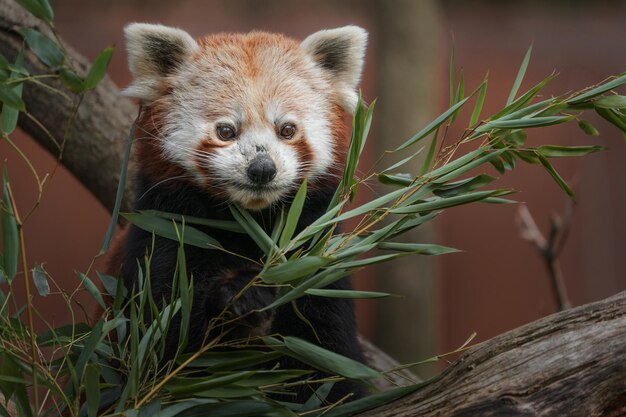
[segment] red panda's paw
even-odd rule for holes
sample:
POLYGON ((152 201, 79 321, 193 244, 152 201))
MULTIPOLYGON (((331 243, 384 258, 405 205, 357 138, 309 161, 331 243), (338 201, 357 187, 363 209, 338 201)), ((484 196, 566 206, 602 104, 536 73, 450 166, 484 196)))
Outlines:
POLYGON ((210 309, 224 315, 226 321, 234 321, 236 325, 228 339, 264 335, 268 333, 271 328, 274 315, 274 310, 261 310, 273 302, 276 296, 276 288, 262 285, 247 285, 261 271, 254 268, 246 268, 240 270, 230 271, 222 276, 217 287, 214 300, 215 304, 210 309))

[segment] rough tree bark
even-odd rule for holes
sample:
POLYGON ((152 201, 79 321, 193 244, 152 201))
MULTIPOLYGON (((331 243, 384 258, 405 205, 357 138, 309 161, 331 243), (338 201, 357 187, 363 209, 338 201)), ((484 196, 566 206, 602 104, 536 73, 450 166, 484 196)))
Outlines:
MULTIPOLYGON (((453 416, 495 415, 613 416, 626 415, 626 296, 626 291, 606 300, 558 313, 504 334, 470 349, 430 384, 409 396, 386 406, 363 414, 367 416, 453 416)), ((112 209, 124 142, 135 112, 133 105, 119 95, 119 91, 108 78, 97 89, 87 95, 67 142, 63 162, 107 208, 112 209)), ((29 111, 49 128, 53 135, 60 139, 72 105, 44 88, 30 84, 25 87, 24 96, 29 111)), ((11 0, 0 0, 0 52, 8 58, 14 57, 23 43, 15 29, 26 26, 43 28, 11 0)), ((26 118, 20 118, 19 126, 55 155, 59 152, 43 131, 26 118)), ((363 341, 369 363, 374 367, 385 370, 396 365, 391 359, 370 344, 363 341)), ((32 54, 27 54, 27 68, 34 73, 43 72, 44 68, 32 54)), ((70 50, 72 58, 83 72, 87 67, 85 58, 70 50)), ((399 376, 394 382, 402 385, 406 379, 399 376)))

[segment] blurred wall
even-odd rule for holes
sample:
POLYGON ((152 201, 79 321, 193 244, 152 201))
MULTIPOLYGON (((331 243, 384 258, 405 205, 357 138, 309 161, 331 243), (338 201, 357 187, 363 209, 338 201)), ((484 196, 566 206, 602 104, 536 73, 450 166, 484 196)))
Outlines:
MULTIPOLYGON (((480 83, 486 71, 491 72, 484 114, 491 114, 503 106, 527 46, 534 44, 533 57, 522 88, 530 86, 555 70, 561 74, 543 95, 556 94, 580 88, 626 70, 624 31, 626 24, 626 2, 547 2, 437 1, 282 1, 103 1, 66 0, 53 2, 60 32, 78 50, 92 58, 108 43, 118 45, 109 71, 114 80, 122 86, 129 82, 122 32, 123 25, 132 21, 156 22, 183 27, 195 36, 218 31, 245 31, 256 29, 279 31, 300 38, 322 28, 358 23, 371 32, 363 86, 365 99, 380 97, 374 130, 364 165, 371 164, 381 151, 406 138, 447 107, 448 59, 452 36, 455 40, 457 69, 463 69, 469 88, 480 83)), ((547 275, 536 251, 520 238, 514 222, 516 206, 476 205, 444 212, 434 228, 418 232, 414 239, 456 246, 464 251, 433 260, 408 260, 397 267, 402 273, 390 273, 387 268, 365 272, 354 279, 360 288, 390 289, 406 297, 359 304, 360 329, 404 361, 416 361, 457 347, 475 330, 482 340, 555 311, 547 275)), ((574 305, 592 301, 626 288, 625 222, 620 214, 626 209, 624 164, 626 143, 602 121, 591 118, 603 135, 599 138, 585 137, 575 126, 550 128, 529 134, 529 143, 580 144, 597 143, 610 147, 610 151, 575 160, 556 162, 557 169, 575 186, 578 198, 562 263, 568 289, 574 305)), ((47 262, 47 271, 63 286, 72 289, 77 281, 73 269, 85 271, 98 250, 109 215, 63 168, 53 178, 41 205, 26 225, 29 262, 47 262)), ((496 184, 521 190, 515 197, 526 203, 544 231, 552 213, 561 212, 567 199, 539 167, 521 167, 496 184)), ((35 185, 24 163, 5 143, 0 143, 0 160, 7 161, 19 207, 29 207, 36 199, 35 185)), ((16 136, 16 140, 43 174, 52 170, 55 162, 27 137, 16 136)), ((48 299, 37 299, 48 321, 62 322, 70 319, 66 310, 48 299)), ((447 133, 451 139, 462 132, 453 128, 447 133)))

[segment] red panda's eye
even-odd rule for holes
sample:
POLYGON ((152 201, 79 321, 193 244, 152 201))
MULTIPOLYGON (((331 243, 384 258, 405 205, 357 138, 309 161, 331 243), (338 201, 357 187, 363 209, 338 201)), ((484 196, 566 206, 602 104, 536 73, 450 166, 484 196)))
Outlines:
POLYGON ((234 128, 234 127, 226 125, 218 125, 216 130, 218 135, 222 140, 226 141, 233 140, 236 136, 236 132, 234 128))
POLYGON ((282 138, 287 139, 291 139, 294 135, 296 131, 296 127, 292 124, 287 124, 281 125, 280 131, 279 133, 282 138))

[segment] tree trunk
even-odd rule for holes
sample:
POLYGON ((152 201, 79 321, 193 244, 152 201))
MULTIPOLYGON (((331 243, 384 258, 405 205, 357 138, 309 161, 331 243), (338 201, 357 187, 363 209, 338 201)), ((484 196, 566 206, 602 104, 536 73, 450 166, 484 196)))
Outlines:
MULTIPOLYGON (((606 300, 558 313, 504 334, 472 348, 431 383, 409 396, 384 407, 364 413, 363 416, 425 416, 434 415, 457 416, 494 415, 617 416, 626 414, 626 291, 606 300)), ((134 105, 120 95, 113 83, 107 77, 94 91, 87 94, 68 138, 63 162, 110 211, 113 205, 125 139, 135 114, 134 105)), ((29 83, 24 90, 24 99, 31 114, 45 125, 56 138, 61 138, 73 105, 47 89, 29 83)), ((11 0, 0 0, 0 53, 9 58, 14 57, 22 44, 21 38, 14 30, 20 27, 37 26, 43 31, 38 22, 11 0)), ((45 133, 27 118, 20 117, 19 126, 52 153, 58 156, 58 149, 45 133)), ((362 342, 369 362, 374 368, 385 369, 395 366, 395 362, 367 342, 362 342)), ((41 64, 30 52, 26 57, 26 67, 33 73, 46 72, 41 64)), ((82 71, 87 69, 86 59, 70 50, 71 57, 82 71)), ((403 384, 410 372, 393 380, 397 384, 403 384)), ((132 196, 127 195, 126 202, 132 201, 132 196)), ((63 88, 56 82, 52 83, 57 88, 63 88)))

